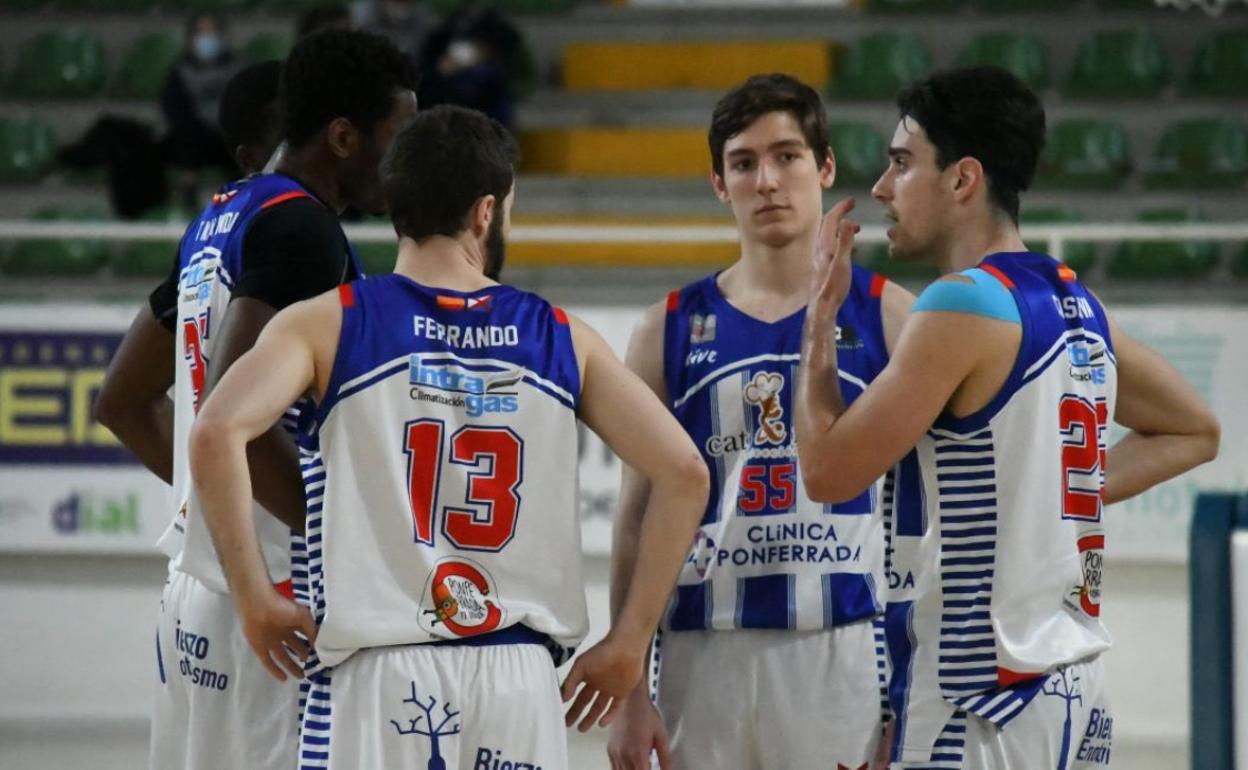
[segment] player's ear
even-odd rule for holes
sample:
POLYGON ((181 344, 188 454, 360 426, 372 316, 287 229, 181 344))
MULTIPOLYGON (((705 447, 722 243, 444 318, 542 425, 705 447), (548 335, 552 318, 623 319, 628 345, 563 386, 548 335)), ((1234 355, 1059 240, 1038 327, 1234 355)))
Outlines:
POLYGON ((834 152, 831 146, 828 146, 827 155, 823 163, 819 169, 819 177, 821 187, 826 190, 831 188, 835 180, 836 172, 836 161, 834 152))
POLYGON ((726 204, 730 202, 727 189, 722 176, 713 170, 710 173, 710 179, 711 185, 716 195, 720 201, 726 204))
POLYGON ((480 238, 484 237, 487 232, 494 217, 503 215, 502 209, 497 206, 497 201, 494 195, 488 194, 477 199, 474 203, 469 215, 469 225, 475 237, 480 238))
POLYGON ((951 178, 952 192, 956 201, 962 203, 970 199, 986 181, 983 166, 977 159, 968 156, 961 159, 952 166, 953 174, 951 178))
POLYGON ((345 117, 337 117, 330 121, 326 129, 326 142, 332 154, 339 159, 345 159, 355 154, 360 147, 360 135, 353 123, 345 117))

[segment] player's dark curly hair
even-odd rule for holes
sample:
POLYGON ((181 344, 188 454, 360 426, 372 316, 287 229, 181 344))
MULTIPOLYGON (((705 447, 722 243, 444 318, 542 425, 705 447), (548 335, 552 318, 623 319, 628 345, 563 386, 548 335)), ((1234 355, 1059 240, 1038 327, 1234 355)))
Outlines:
POLYGON ((1031 186, 1045 139, 1045 112, 1037 95, 1014 75, 1003 69, 988 65, 945 70, 915 82, 901 91, 896 100, 903 118, 910 117, 922 127, 936 150, 936 164, 941 169, 965 157, 974 157, 983 166, 988 182, 990 200, 1017 223, 1019 212, 1019 193, 1031 186))
POLYGON ((745 130, 759 118, 771 112, 789 112, 800 126, 806 142, 813 152, 816 164, 820 166, 828 155, 829 145, 826 113, 818 92, 790 75, 775 73, 753 76, 720 99, 714 110, 708 136, 713 170, 722 177, 724 170, 724 148, 728 140, 745 130))
POLYGON ((414 64, 385 37, 365 32, 334 28, 312 34, 297 43, 283 66, 281 83, 284 138, 292 148, 301 148, 321 129, 337 117, 347 118, 359 131, 368 132, 390 115, 396 91, 415 90, 418 78, 414 64))
POLYGON ((278 117, 277 103, 282 62, 271 60, 250 65, 237 73, 227 82, 219 104, 218 120, 227 150, 231 152, 238 146, 260 143, 265 136, 270 136, 278 117))
POLYGON ((501 124, 479 112, 449 105, 441 105, 418 113, 414 120, 396 136, 381 165, 382 181, 393 223, 398 233, 419 242, 433 235, 455 236, 465 229, 467 216, 475 202, 486 195, 494 195, 500 217, 502 202, 512 188, 518 151, 515 141, 501 124))

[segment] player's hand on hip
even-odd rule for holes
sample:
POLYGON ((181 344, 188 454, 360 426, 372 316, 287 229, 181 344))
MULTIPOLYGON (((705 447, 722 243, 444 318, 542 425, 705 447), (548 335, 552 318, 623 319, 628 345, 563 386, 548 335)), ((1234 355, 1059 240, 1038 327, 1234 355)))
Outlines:
POLYGON ((657 755, 660 770, 670 770, 671 763, 668 733, 660 715, 650 699, 646 687, 638 686, 626 697, 618 715, 611 726, 608 747, 611 770, 650 770, 652 752, 657 755))
POLYGON ((287 673, 299 680, 304 677, 302 662, 307 660, 311 652, 310 644, 316 639, 316 625, 308 609, 271 590, 239 602, 239 612, 244 636, 265 668, 279 681, 285 681, 287 673))
POLYGON ((645 655, 645 646, 635 649, 635 645, 624 643, 609 635, 576 659, 561 688, 562 699, 565 703, 575 698, 565 717, 565 724, 570 727, 579 720, 578 730, 587 732, 595 722, 604 727, 611 723, 628 695, 641 679, 645 655))
POLYGON ((861 229, 856 223, 845 217, 854 209, 855 201, 851 196, 838 201, 827 213, 822 220, 812 261, 811 285, 809 301, 811 310, 834 316, 847 297, 852 281, 851 257, 854 246, 854 236, 861 229))

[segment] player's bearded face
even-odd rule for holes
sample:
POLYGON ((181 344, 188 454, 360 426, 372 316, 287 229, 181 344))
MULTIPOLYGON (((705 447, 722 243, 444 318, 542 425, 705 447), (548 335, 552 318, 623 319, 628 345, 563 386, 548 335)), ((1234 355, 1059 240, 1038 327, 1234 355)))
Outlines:
POLYGON ((889 225, 887 232, 890 256, 907 261, 938 261, 944 240, 944 226, 949 220, 950 212, 946 210, 947 196, 942 184, 942 173, 936 164, 936 150, 921 127, 910 118, 904 118, 898 125, 889 147, 889 165, 872 190, 873 197, 883 205, 885 217, 889 225))

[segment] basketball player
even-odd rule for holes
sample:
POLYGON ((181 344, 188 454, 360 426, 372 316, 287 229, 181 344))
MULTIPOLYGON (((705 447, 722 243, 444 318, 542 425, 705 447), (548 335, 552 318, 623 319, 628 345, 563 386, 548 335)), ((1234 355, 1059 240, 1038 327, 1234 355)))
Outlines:
POLYGON ((1045 136, 1044 111, 1036 95, 1012 75, 996 68, 965 68, 943 72, 909 86, 897 98, 901 116, 889 148, 890 164, 872 191, 891 221, 889 250, 899 258, 931 262, 947 274, 918 297, 887 368, 851 406, 833 387, 844 358, 827 326, 852 290, 849 256, 855 226, 834 210, 825 221, 807 314, 798 402, 798 442, 805 486, 812 498, 832 502, 847 498, 898 461, 891 508, 891 591, 885 623, 893 673, 889 695, 895 715, 894 768, 1102 768, 1111 754, 1113 724, 1100 656, 1111 644, 1100 616, 1104 505, 1128 498, 1216 456, 1219 424, 1189 384, 1163 359, 1125 334, 1071 270, 1044 254, 1028 252, 1018 231, 1019 193, 1030 185, 1045 136), (1130 431, 1106 452, 1106 434, 1110 418, 1130 431))
POLYGON ((315 640, 312 687, 302 731, 301 768, 566 768, 568 761, 555 665, 569 656, 587 630, 577 507, 576 420, 581 419, 654 484, 642 525, 643 556, 608 636, 576 661, 562 687, 569 722, 606 724, 641 677, 645 652, 707 497, 707 474, 699 455, 676 421, 589 327, 534 295, 497 283, 514 195, 514 142, 498 122, 461 107, 440 107, 421 113, 397 139, 383 166, 386 193, 401 242, 395 274, 358 281, 283 311, 223 380, 201 412, 192 437, 192 468, 246 634, 259 659, 277 677, 300 674, 296 658, 308 655, 297 632, 315 640), (252 493, 244 447, 306 391, 317 401, 314 439, 319 455, 305 471, 321 500, 309 505, 308 534, 314 617, 275 592, 261 554, 248 504, 252 493))
MULTIPOLYGON (((644 683, 635 690, 613 730, 609 751, 614 768, 648 768, 652 748, 662 767, 733 769, 863 767, 871 760, 880 734, 881 694, 872 621, 883 609, 883 536, 874 479, 863 479, 850 499, 833 507, 811 502, 800 487, 793 426, 793 393, 814 246, 822 211, 822 192, 834 183, 835 167, 823 106, 816 91, 787 75, 755 76, 723 97, 715 108, 709 132, 714 192, 734 212, 742 253, 732 266, 679 290, 648 310, 632 337, 627 363, 664 400, 701 450, 713 488, 657 643, 657 713, 644 683)), ((826 327, 837 336, 846 365, 839 386, 849 402, 883 369, 913 296, 879 276, 855 267, 849 299, 826 327)), ((613 600, 619 602, 631 581, 638 552, 637 523, 651 493, 644 476, 625 468, 613 561, 613 600)))
MULTIPOLYGON (((415 113, 414 74, 408 61, 382 37, 336 30, 300 40, 283 67, 282 81, 286 152, 275 173, 257 175, 224 187, 183 236, 176 273, 151 295, 150 311, 141 312, 111 366, 103 391, 150 418, 150 434, 124 433, 122 437, 148 465, 172 481, 178 508, 159 544, 170 557, 170 577, 164 592, 157 641, 158 686, 153 716, 151 763, 153 768, 290 768, 296 760, 298 690, 294 682, 280 687, 268 679, 247 648, 226 592, 227 586, 192 488, 185 447, 194 417, 214 382, 255 340, 261 329, 281 308, 360 275, 336 215, 348 205, 374 212, 384 211, 378 169, 380 158, 397 130, 415 113), (172 382, 175 391, 172 417, 163 393, 172 382)), ((279 589, 291 596, 291 530, 303 530, 303 491, 296 446, 281 428, 275 428, 249 447, 258 478, 256 520, 269 570, 279 589)))

